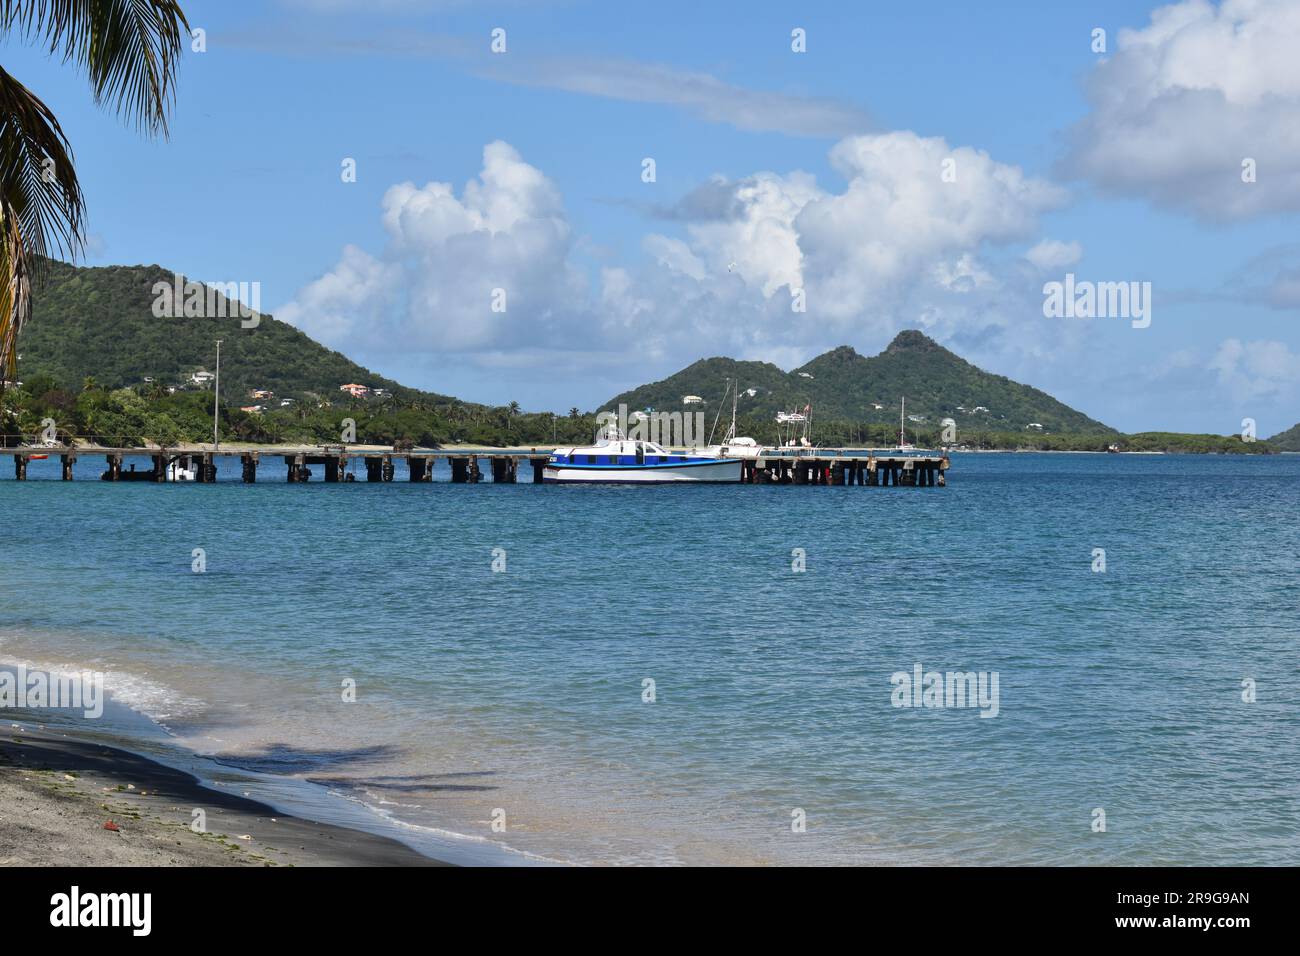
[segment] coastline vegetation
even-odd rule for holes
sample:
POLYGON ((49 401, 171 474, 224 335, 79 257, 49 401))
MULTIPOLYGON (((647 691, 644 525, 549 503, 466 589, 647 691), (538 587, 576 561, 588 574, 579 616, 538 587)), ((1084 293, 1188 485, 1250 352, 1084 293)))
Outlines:
MULTIPOLYGON (((492 408, 454 400, 390 395, 364 398, 307 396, 286 407, 253 412, 223 401, 219 411, 221 437, 225 441, 298 444, 339 444, 350 420, 355 423, 355 443, 431 447, 447 444, 548 447, 592 442, 597 427, 596 414, 573 408, 566 414, 523 412, 517 403, 492 408)), ((54 420, 58 440, 119 447, 211 442, 213 423, 213 398, 211 390, 170 390, 161 382, 111 389, 98 386, 90 377, 77 389, 68 388, 49 375, 37 375, 0 396, 0 409, 6 445, 39 442, 47 420, 54 420)), ((1105 452, 1114 444, 1122 452, 1271 454, 1282 450, 1267 441, 1244 442, 1240 437, 1166 432, 1077 434, 959 429, 952 447, 963 450, 1082 451, 1105 452)), ((893 447, 898 439, 896 426, 831 419, 813 424, 816 443, 824 447, 893 447)), ((775 423, 751 415, 738 419, 738 431, 763 443, 777 443, 775 423)), ((939 448, 943 443, 940 428, 908 428, 907 439, 920 448, 939 448)))

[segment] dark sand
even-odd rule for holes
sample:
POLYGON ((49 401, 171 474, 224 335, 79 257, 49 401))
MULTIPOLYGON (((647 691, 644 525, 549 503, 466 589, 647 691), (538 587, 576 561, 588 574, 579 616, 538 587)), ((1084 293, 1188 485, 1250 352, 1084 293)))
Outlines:
POLYGON ((283 815, 260 802, 201 785, 195 777, 125 750, 50 734, 4 727, 0 741, 0 865, 13 866, 446 866, 397 841, 369 833, 283 815), (190 829, 196 807, 206 812, 206 833, 195 833, 190 829), (110 819, 121 828, 117 833, 103 828, 110 819))

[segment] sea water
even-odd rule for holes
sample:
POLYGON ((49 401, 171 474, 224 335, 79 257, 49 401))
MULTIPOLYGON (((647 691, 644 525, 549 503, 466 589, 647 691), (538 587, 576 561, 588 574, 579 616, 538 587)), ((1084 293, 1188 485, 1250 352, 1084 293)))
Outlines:
POLYGON ((1300 457, 955 453, 947 487, 451 485, 443 463, 431 483, 396 482, 287 485, 281 466, 264 461, 255 485, 240 484, 237 459, 212 486, 98 482, 98 462, 79 461, 77 482, 58 482, 58 460, 31 463, 28 482, 0 481, 0 663, 104 672, 113 704, 98 723, 27 711, 21 716, 136 747, 294 811, 392 833, 431 853, 469 862, 947 864, 1297 864, 1300 855, 1300 457), (959 701, 933 691, 952 674, 984 677, 984 697, 959 701))

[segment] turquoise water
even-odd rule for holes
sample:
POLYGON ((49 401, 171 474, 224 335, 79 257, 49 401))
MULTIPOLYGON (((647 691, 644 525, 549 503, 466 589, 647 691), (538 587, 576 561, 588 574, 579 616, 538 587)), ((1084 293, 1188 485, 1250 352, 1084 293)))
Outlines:
MULTIPOLYGON (((1300 854, 1300 457, 955 454, 946 489, 735 486, 578 487, 448 484, 445 464, 432 484, 283 484, 283 467, 264 466, 257 485, 240 485, 235 465, 213 486, 54 481, 58 462, 32 463, 29 482, 0 481, 0 660, 107 670, 110 693, 163 726, 172 742, 227 767, 296 780, 282 802, 300 800, 304 781, 383 820, 418 845, 509 848, 544 859, 588 863, 785 863, 1297 864, 1300 854), (891 674, 926 670, 998 673, 998 715, 981 718, 979 708, 895 708, 891 674), (204 549, 206 572, 193 573, 194 548, 204 549), (1105 810, 1106 832, 1092 832, 1095 809, 1105 810), (1094 572, 1094 548, 1105 549, 1106 571, 1094 572), (806 571, 792 571, 794 549, 804 549, 806 571), (1256 701, 1242 701, 1244 679, 1255 681, 1256 701), (342 700, 347 679, 356 681, 356 702, 342 700), (642 701, 645 679, 654 680, 655 702, 642 701), (791 831, 799 809, 807 830, 791 831)), ((87 459, 77 465, 87 480, 102 469, 87 459)))

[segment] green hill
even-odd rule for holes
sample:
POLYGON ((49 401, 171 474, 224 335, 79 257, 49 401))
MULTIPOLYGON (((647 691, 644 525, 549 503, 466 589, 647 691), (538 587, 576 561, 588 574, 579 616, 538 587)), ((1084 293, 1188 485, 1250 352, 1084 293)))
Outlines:
POLYGON ((678 410, 685 395, 701 396, 712 418, 729 378, 738 379, 741 390, 740 414, 770 422, 777 413, 812 404, 814 418, 896 426, 901 396, 906 396, 910 428, 935 428, 943 418, 953 417, 959 428, 1004 432, 1021 432, 1033 424, 1041 425, 1043 434, 1114 434, 1115 430, 1061 403, 1040 390, 979 369, 916 330, 900 332, 882 353, 866 358, 847 346, 838 347, 787 373, 770 364, 715 358, 699 361, 662 381, 643 386, 614 397, 604 408, 615 408, 623 402, 631 409, 678 410))
POLYGON ((19 339, 19 379, 49 375, 64 388, 78 389, 89 376, 102 388, 135 386, 148 376, 162 383, 182 384, 194 371, 215 369, 215 339, 222 339, 222 393, 237 405, 253 389, 271 389, 278 397, 337 396, 340 384, 355 383, 388 389, 399 398, 445 399, 399 385, 320 345, 299 330, 263 313, 256 328, 243 329, 239 318, 157 318, 153 311, 155 282, 173 283, 173 274, 157 265, 81 268, 51 260, 44 284, 35 292, 33 316, 19 339))
POLYGON ((1269 438, 1268 442, 1280 451, 1300 452, 1300 424, 1296 424, 1290 428, 1269 438))

